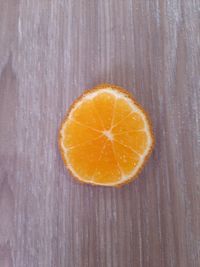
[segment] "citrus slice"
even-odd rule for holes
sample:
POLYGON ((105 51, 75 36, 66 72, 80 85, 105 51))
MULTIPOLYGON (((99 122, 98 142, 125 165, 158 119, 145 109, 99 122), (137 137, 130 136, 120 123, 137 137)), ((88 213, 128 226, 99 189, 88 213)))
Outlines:
POLYGON ((154 143, 154 139, 151 124, 146 113, 129 93, 125 90, 117 86, 106 84, 97 86, 93 89, 86 92, 74 102, 62 124, 59 133, 59 146, 62 157, 66 166, 74 177, 83 182, 95 185, 108 186, 120 186, 134 180, 146 161, 152 150, 154 143))

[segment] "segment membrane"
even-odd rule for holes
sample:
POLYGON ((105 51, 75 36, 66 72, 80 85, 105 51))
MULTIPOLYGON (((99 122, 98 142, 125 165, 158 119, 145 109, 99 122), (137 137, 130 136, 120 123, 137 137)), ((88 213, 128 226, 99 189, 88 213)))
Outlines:
POLYGON ((142 131, 134 131, 130 132, 123 132, 125 133, 115 135, 114 138, 117 141, 121 143, 140 154, 143 154, 147 147, 148 142, 148 138, 146 132, 142 131))
POLYGON ((116 97, 113 95, 107 92, 104 92, 100 94, 93 98, 94 106, 100 117, 105 129, 110 129, 113 116, 114 109, 116 97))
POLYGON ((113 148, 115 153, 115 157, 124 175, 127 175, 131 173, 134 168, 135 168, 138 163, 140 159, 139 155, 135 153, 135 152, 121 144, 117 142, 113 142, 113 148))
POLYGON ((65 148, 68 148, 82 144, 95 139, 99 137, 101 134, 101 132, 96 131, 90 128, 72 120, 68 120, 65 124, 64 126, 62 136, 63 134, 63 144, 65 148))
POLYGON ((99 160, 96 166, 96 170, 94 173, 93 177, 93 181, 97 183, 103 183, 103 184, 115 182, 119 180, 120 180, 121 174, 117 161, 116 161, 114 153, 113 154, 112 142, 108 141, 107 141, 105 146, 102 152, 101 158, 99 160))
POLYGON ((77 121, 85 125, 95 129, 98 130, 102 130, 103 128, 102 122, 101 121, 98 115, 96 110, 95 110, 93 101, 91 99, 89 100, 84 100, 79 106, 74 109, 71 115, 72 118, 77 121))
POLYGON ((99 139, 91 141, 91 142, 81 146, 70 149, 67 153, 67 157, 69 164, 74 172, 80 177, 81 177, 85 180, 91 180, 95 171, 98 166, 97 164, 99 161, 102 149, 103 148, 106 141, 106 137, 100 137, 99 139))
POLYGON ((144 129, 144 123, 142 118, 140 114, 135 112, 132 112, 126 117, 120 121, 120 122, 113 126, 113 133, 118 134, 125 132, 133 131, 133 130, 137 131, 143 129, 144 129))

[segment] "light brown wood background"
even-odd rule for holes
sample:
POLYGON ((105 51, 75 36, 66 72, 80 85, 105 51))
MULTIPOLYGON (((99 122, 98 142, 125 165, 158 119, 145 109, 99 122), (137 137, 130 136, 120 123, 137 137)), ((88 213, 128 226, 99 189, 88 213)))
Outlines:
POLYGON ((200 267, 200 78, 200 23, 199 16, 200 0, 39 0, 0 0, 0 267, 200 267), (129 89, 150 114, 153 122, 156 139, 156 147, 153 155, 139 178, 135 182, 120 189, 85 186, 75 183, 65 169, 59 154, 57 144, 57 133, 61 120, 72 101, 86 89, 103 82, 114 83, 129 89))

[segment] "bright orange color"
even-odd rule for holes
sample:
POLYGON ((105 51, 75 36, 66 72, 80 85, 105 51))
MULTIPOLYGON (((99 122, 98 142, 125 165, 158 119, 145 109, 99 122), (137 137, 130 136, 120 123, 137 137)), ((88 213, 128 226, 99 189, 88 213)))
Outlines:
POLYGON ((118 186, 126 183, 134 179, 143 166, 153 147, 154 141, 150 122, 145 112, 136 102, 128 92, 116 86, 106 84, 98 86, 82 95, 71 107, 61 127, 59 137, 59 145, 62 156, 67 168, 71 171, 72 175, 82 182, 89 183, 94 185, 113 186, 118 186))

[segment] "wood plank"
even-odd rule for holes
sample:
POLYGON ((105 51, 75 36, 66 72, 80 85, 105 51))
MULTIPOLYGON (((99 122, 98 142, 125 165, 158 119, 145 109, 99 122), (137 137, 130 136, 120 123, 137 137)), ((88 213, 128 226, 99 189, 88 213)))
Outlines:
POLYGON ((7 267, 95 267, 128 267, 132 266, 151 267, 198 267, 200 263, 200 156, 200 81, 199 77, 200 61, 199 0, 134 0, 78 1, 2 0, 0 4, 0 267, 7 267), (152 157, 139 178, 135 182, 120 189, 85 186, 76 183, 64 168, 57 146, 57 132, 64 114, 74 99, 87 89, 104 82, 117 84, 131 91, 149 113, 153 122, 156 139, 156 146, 152 157))

